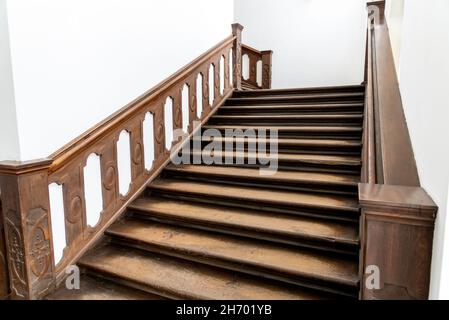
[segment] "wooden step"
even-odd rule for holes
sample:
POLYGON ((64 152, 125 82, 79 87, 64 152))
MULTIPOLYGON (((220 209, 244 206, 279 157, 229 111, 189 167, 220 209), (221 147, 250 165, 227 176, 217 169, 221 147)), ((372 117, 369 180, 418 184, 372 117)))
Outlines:
POLYGON ((198 230, 133 219, 127 219, 116 223, 108 229, 107 234, 112 237, 114 241, 145 250, 181 258, 214 266, 303 286, 339 294, 356 295, 358 287, 358 273, 356 259, 339 256, 331 256, 311 251, 241 238, 198 230))
POLYGON ((342 124, 348 125, 361 125, 363 117, 363 114, 316 114, 294 115, 284 115, 215 115, 210 119, 209 124, 215 123, 216 124, 224 124, 231 123, 241 125, 247 124, 256 125, 270 124, 283 125, 298 125, 319 124, 325 126, 330 126, 342 124))
POLYGON ((347 113, 358 113, 363 112, 364 105, 361 101, 360 103, 343 103, 321 104, 295 104, 267 105, 245 105, 233 106, 225 105, 220 107, 217 114, 221 114, 225 115, 232 114, 254 114, 258 115, 271 114, 300 114, 317 113, 324 114, 329 113, 333 114, 340 113, 338 114, 347 113))
POLYGON ((364 93, 360 92, 361 93, 324 93, 302 94, 296 94, 276 95, 270 96, 252 97, 248 97, 230 98, 226 100, 226 105, 243 105, 266 104, 277 104, 308 103, 312 103, 335 102, 333 101, 342 102, 360 102, 364 100, 364 93))
POLYGON ((238 300, 303 300, 331 298, 336 296, 327 296, 317 292, 293 286, 284 285, 278 282, 259 278, 218 268, 165 256, 110 245, 95 251, 82 258, 79 263, 82 267, 87 268, 87 272, 93 274, 99 274, 104 277, 141 290, 169 298, 182 299, 238 300))
MULTIPOLYGON (((359 168, 361 164, 361 157, 351 156, 316 155, 312 154, 289 154, 279 153, 273 156, 277 157, 279 163, 288 162, 296 165, 307 164, 338 166, 346 166, 355 168, 359 168)), ((219 158, 234 158, 237 156, 240 158, 245 159, 245 164, 247 159, 265 160, 270 159, 270 154, 268 149, 267 152, 267 156, 253 152, 219 151, 211 150, 213 151, 204 150, 191 152, 187 150, 185 152, 195 155, 213 156, 219 158)))
POLYGON ((196 136, 192 139, 196 140, 201 139, 204 143, 208 143, 212 141, 220 142, 226 146, 226 144, 234 146, 237 144, 244 144, 246 149, 250 146, 258 147, 260 145, 264 145, 268 147, 270 143, 277 143, 279 149, 284 149, 300 151, 317 149, 320 150, 333 149, 356 150, 359 155, 362 145, 361 141, 352 139, 348 140, 340 139, 294 139, 285 137, 281 137, 276 139, 264 138, 260 138, 245 136, 240 137, 238 136, 228 137, 216 136, 202 136, 200 137, 196 136))
POLYGON ((364 92, 366 86, 362 85, 349 85, 345 86, 337 86, 317 87, 299 88, 277 89, 256 89, 251 92, 243 91, 234 91, 233 97, 243 97, 266 96, 278 95, 299 94, 324 93, 338 93, 347 92, 351 93, 356 92, 364 92))
POLYGON ((279 214, 273 212, 265 213, 260 211, 202 204, 191 202, 153 197, 141 197, 134 201, 128 208, 136 216, 181 226, 185 226, 251 238, 272 241, 272 242, 316 248, 324 250, 354 254, 358 254, 358 225, 346 223, 279 214))
POLYGON ((260 169, 240 167, 230 167, 232 168, 218 166, 198 165, 182 165, 178 166, 170 165, 164 169, 171 172, 176 172, 187 175, 190 174, 227 177, 232 177, 245 180, 246 179, 255 179, 259 181, 275 181, 287 184, 291 183, 295 184, 300 183, 305 183, 315 185, 352 186, 356 188, 360 180, 359 176, 349 175, 303 172, 278 171, 271 175, 260 175, 260 169))
POLYGON ((62 286, 49 296, 46 297, 45 300, 159 300, 163 299, 162 297, 115 283, 110 281, 92 277, 83 274, 80 280, 80 288, 75 290, 70 290, 65 287, 67 286, 62 286))
POLYGON ((203 165, 170 165, 164 169, 164 177, 186 178, 198 180, 241 185, 246 185, 289 190, 310 191, 320 192, 324 193, 328 192, 332 193, 353 195, 357 194, 357 188, 360 181, 359 175, 350 175, 326 173, 279 170, 270 175, 261 175, 259 168, 241 167, 234 167, 203 165))
POLYGON ((312 215, 320 217, 325 217, 352 220, 358 218, 359 212, 358 201, 352 197, 348 197, 301 192, 297 192, 231 185, 210 183, 195 181, 171 179, 160 179, 153 182, 149 187, 152 192, 173 198, 184 200, 185 199, 208 203, 230 205, 239 207, 280 212, 289 212, 300 215, 312 215))
POLYGON ((244 131, 249 129, 259 131, 261 130, 269 133, 270 130, 276 130, 282 132, 304 132, 311 133, 318 132, 331 133, 333 134, 342 132, 353 133, 361 133, 362 129, 361 127, 345 126, 256 126, 234 125, 206 125, 201 128, 205 129, 209 129, 226 130, 226 129, 243 130, 244 131))
POLYGON ((362 126, 346 126, 342 125, 338 126, 329 126, 309 125, 305 126, 297 125, 285 125, 287 126, 269 125, 264 126, 258 125, 239 125, 233 124, 225 125, 209 124, 201 127, 203 130, 214 129, 224 133, 233 130, 234 134, 238 134, 239 131, 244 134, 248 134, 255 130, 257 134, 264 131, 268 135, 270 134, 270 130, 276 130, 279 137, 286 137, 302 139, 311 139, 315 138, 328 139, 361 139, 362 130, 362 126))

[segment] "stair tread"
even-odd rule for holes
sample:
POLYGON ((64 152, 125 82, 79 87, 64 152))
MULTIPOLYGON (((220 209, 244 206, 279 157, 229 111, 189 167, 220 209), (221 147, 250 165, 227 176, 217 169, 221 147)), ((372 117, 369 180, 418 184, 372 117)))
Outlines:
MULTIPOLYGON (((282 137, 277 139, 278 145, 301 146, 307 146, 340 147, 359 147, 362 145, 361 141, 354 140, 328 139, 302 139, 286 138, 282 137)), ((259 138, 237 137, 221 137, 219 136, 215 137, 211 137, 203 136, 200 138, 204 141, 212 141, 210 140, 219 141, 237 141, 239 142, 244 141, 253 142, 268 143, 272 141, 268 138, 259 138)), ((194 139, 198 139, 195 136, 194 139)))
POLYGON ((80 279, 80 288, 76 290, 70 290, 65 287, 67 286, 62 286, 49 296, 44 299, 48 300, 159 300, 163 298, 156 295, 131 288, 114 283, 110 281, 94 278, 83 274, 80 279))
POLYGON ((201 128, 208 129, 238 129, 245 130, 249 129, 260 130, 265 130, 270 131, 268 130, 288 131, 293 132, 297 131, 310 132, 349 132, 360 133, 362 130, 362 128, 357 126, 265 126, 231 125, 206 125, 201 128))
POLYGON ((157 247, 167 254, 173 251, 175 255, 207 262, 213 260, 240 266, 247 265, 242 269, 255 268, 264 269, 268 273, 282 274, 286 277, 298 277, 331 282, 356 287, 358 283, 358 273, 356 260, 352 258, 324 255, 320 252, 314 252, 306 250, 301 250, 296 247, 292 247, 236 237, 187 228, 128 218, 112 225, 107 231, 108 235, 139 243, 157 247))
POLYGON ((134 201, 129 208, 143 212, 178 221, 189 221, 203 225, 215 225, 277 235, 281 235, 296 238, 315 239, 330 242, 339 242, 354 245, 358 245, 358 232, 356 227, 350 224, 331 221, 279 214, 275 213, 268 213, 255 210, 243 209, 201 204, 191 202, 153 197, 141 197, 134 201))
POLYGON ((204 165, 181 165, 177 166, 170 164, 165 170, 173 172, 197 174, 202 175, 211 175, 223 177, 232 177, 244 179, 251 178, 263 181, 276 181, 293 183, 298 182, 314 184, 322 184, 345 185, 357 186, 360 181, 359 176, 353 175, 338 174, 295 171, 283 171, 279 170, 271 175, 260 175, 260 170, 257 168, 233 167, 228 167, 204 165))
POLYGON ((152 189, 188 194, 202 195, 207 196, 213 196, 230 199, 236 199, 245 201, 255 201, 276 204, 280 204, 312 208, 318 208, 340 210, 358 212, 359 210, 358 202, 351 198, 333 195, 326 195, 298 192, 263 189, 248 187, 199 182, 186 180, 164 179, 160 179, 153 182, 149 187, 152 189))
MULTIPOLYGON (((278 161, 292 162, 299 163, 319 164, 340 165, 353 166, 357 167, 361 165, 361 158, 356 156, 338 155, 305 154, 279 153, 277 155, 278 161)), ((221 157, 235 157, 237 153, 234 151, 217 151, 213 150, 212 152, 205 150, 192 152, 187 150, 186 152, 195 155, 202 154, 207 155, 211 155, 211 152, 214 156, 221 157)), ((238 154, 245 159, 249 158, 268 158, 269 154, 265 157, 255 152, 239 152, 238 154)))
POLYGON ((205 265, 169 257, 133 250, 111 246, 107 246, 84 257, 80 260, 80 264, 97 272, 103 273, 145 286, 147 290, 158 293, 170 298, 227 300, 232 299, 246 300, 253 299, 267 300, 276 299, 320 299, 324 296, 309 290, 280 285, 274 282, 205 265))

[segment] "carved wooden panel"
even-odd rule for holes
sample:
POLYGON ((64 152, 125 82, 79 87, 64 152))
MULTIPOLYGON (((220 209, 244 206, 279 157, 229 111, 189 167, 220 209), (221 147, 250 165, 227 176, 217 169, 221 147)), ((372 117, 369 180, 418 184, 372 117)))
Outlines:
POLYGON ((2 205, 0 200, 0 299, 5 299, 9 294, 9 282, 8 271, 6 251, 6 245, 4 228, 2 212, 2 205))
POLYGON ((50 222, 47 173, 49 161, 34 162, 37 168, 32 167, 32 164, 27 164, 26 168, 17 166, 13 169, 0 166, 0 188, 2 192, 2 205, 9 274, 11 297, 17 299, 35 299, 41 297, 51 291, 54 287, 53 252, 50 234, 50 222), (24 175, 11 174, 9 170, 21 170, 24 175))

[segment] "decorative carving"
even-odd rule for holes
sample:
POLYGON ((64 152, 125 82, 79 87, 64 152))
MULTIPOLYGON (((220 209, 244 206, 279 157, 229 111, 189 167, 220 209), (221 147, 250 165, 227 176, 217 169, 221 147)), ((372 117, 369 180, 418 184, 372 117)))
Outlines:
POLYGON ((74 195, 71 200, 70 203, 70 209, 66 216, 66 220, 70 223, 74 224, 78 222, 79 222, 81 216, 82 210, 82 200, 80 196, 78 195, 74 195))
POLYGON ((175 112, 174 121, 175 126, 178 128, 182 126, 182 109, 180 105, 179 104, 173 109, 175 109, 174 112, 175 112))
MULTIPOLYGON (((12 270, 16 280, 20 282, 25 285, 26 274, 25 267, 25 255, 23 250, 24 246, 21 234, 19 230, 13 222, 8 218, 6 218, 6 222, 8 226, 6 235, 8 242, 10 262, 12 270)), ((17 214, 10 210, 7 214, 7 216, 13 216, 17 214)))
POLYGON ((163 138, 164 130, 164 124, 162 120, 158 123, 156 130, 155 139, 158 144, 161 144, 163 138))
POLYGON ((37 208, 30 211, 27 223, 29 229, 29 254, 31 258, 30 264, 31 270, 35 276, 39 278, 48 272, 51 262, 50 241, 48 233, 48 227, 47 212, 41 208, 37 208))
POLYGON ((103 187, 107 190, 109 191, 113 189, 115 181, 116 172, 115 165, 110 163, 107 167, 103 180, 103 187))
POLYGON ((136 143, 134 148, 133 153, 132 159, 134 164, 137 165, 141 163, 142 161, 142 147, 141 143, 136 143))

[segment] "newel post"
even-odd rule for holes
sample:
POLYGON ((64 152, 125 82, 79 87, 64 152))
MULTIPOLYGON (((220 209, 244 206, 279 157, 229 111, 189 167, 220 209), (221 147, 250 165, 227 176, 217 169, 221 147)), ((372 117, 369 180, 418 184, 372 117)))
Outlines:
POLYGON ((415 187, 373 184, 359 184, 359 200, 362 211, 360 234, 361 242, 361 286, 360 299, 428 299, 434 223, 437 211, 437 207, 433 201, 421 187, 415 187))
POLYGON ((232 49, 233 57, 233 83, 234 89, 238 90, 242 90, 242 58, 241 37, 243 26, 235 22, 232 26, 232 34, 236 37, 233 44, 233 51, 232 49))
POLYGON ((271 89, 272 68, 272 57, 273 51, 271 50, 264 50, 266 51, 261 51, 262 59, 262 88, 265 89, 271 89))
POLYGON ((52 160, 44 160, 25 162, 4 161, 0 163, 0 185, 7 256, 9 272, 9 280, 12 299, 38 299, 51 291, 55 284, 54 275, 52 244, 48 186, 48 169, 52 160))

